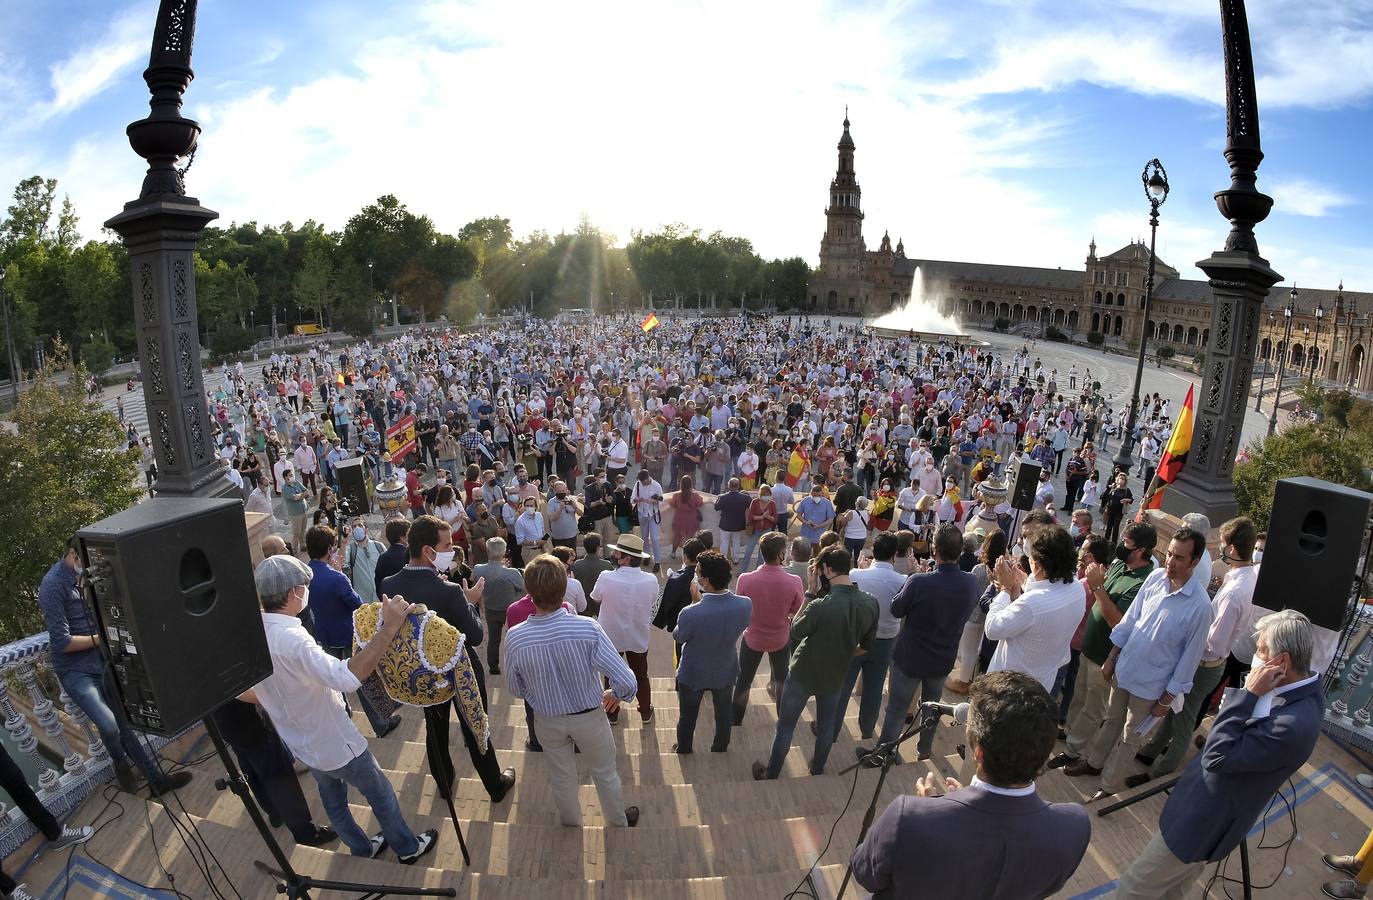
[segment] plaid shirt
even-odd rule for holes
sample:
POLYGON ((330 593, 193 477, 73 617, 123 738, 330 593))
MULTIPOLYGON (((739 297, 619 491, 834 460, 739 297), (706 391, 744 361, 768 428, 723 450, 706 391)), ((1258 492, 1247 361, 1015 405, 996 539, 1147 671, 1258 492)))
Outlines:
POLYGON ((470 454, 475 454, 482 445, 482 437, 479 432, 469 430, 461 436, 460 441, 465 450, 470 454))

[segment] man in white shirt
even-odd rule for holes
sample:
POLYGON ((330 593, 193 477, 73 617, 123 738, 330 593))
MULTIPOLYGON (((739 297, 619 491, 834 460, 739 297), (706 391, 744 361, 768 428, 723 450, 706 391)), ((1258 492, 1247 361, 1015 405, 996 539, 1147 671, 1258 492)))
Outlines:
POLYGON ((629 453, 627 442, 623 438, 621 430, 617 428, 614 430, 611 442, 606 452, 606 469, 609 482, 613 484, 618 476, 627 476, 629 453))
POLYGON ((661 516, 661 503, 664 495, 661 484, 651 476, 647 469, 640 469, 635 485, 631 492, 631 499, 638 517, 640 533, 647 547, 651 547, 651 557, 654 564, 654 573, 658 572, 661 559, 660 532, 661 516))
MULTIPOLYGON (((599 622, 617 651, 623 655, 636 678, 638 707, 643 726, 654 720, 648 669, 648 655, 650 628, 658 607, 660 592, 659 580, 641 567, 649 557, 645 552, 642 538, 631 533, 620 535, 618 542, 607 547, 617 568, 601 573, 593 587, 591 599, 600 604, 599 622)), ((619 715, 618 710, 606 713, 612 724, 619 724, 619 715)))
POLYGON ((413 606, 400 597, 384 599, 380 626, 376 637, 346 661, 328 655, 314 640, 297 617, 308 605, 307 587, 312 577, 311 569, 293 556, 281 555, 264 558, 254 572, 274 674, 239 697, 262 705, 283 741, 298 760, 308 766, 318 785, 322 804, 336 832, 355 856, 374 858, 389 844, 403 864, 412 864, 435 847, 438 834, 435 828, 416 836, 402 817, 395 793, 346 710, 341 694, 354 692, 375 669, 385 649, 404 624, 413 606), (382 831, 370 839, 355 822, 348 803, 348 785, 355 787, 369 803, 382 831))
POLYGON ((892 655, 901 626, 901 620, 891 614, 892 601, 905 584, 906 576, 896 572, 892 562, 899 543, 894 533, 882 532, 874 537, 872 547, 873 561, 871 567, 852 569, 850 576, 855 586, 878 600, 879 618, 874 646, 866 653, 854 656, 839 696, 839 715, 835 716, 835 740, 842 729, 842 718, 861 673, 863 684, 859 706, 859 733, 864 740, 872 737, 882 705, 883 687, 886 682, 892 655))
POLYGON ((1022 672, 1038 680, 1048 691, 1052 691, 1059 668, 1068 661, 1070 641, 1083 615, 1084 596, 1082 587, 1076 580, 1076 551, 1068 532, 1060 526, 1052 525, 1036 529, 1025 544, 1032 570, 1028 577, 1009 554, 1002 557, 993 573, 993 579, 1001 591, 993 601, 986 618, 984 632, 988 639, 999 641, 988 671, 1010 670, 1022 672))

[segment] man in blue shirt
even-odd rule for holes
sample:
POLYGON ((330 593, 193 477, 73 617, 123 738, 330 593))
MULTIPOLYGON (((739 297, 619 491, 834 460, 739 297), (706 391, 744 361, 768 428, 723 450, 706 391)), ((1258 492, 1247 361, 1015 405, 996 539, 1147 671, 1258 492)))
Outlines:
POLYGON ((1086 752, 1089 765, 1102 770, 1100 789, 1091 798, 1092 802, 1112 795, 1125 788, 1124 779, 1132 756, 1146 743, 1154 727, 1164 718, 1175 700, 1191 690, 1193 677, 1201 658, 1212 617, 1212 609, 1206 586, 1193 577, 1198 563, 1206 551, 1204 534, 1185 526, 1174 533, 1162 568, 1148 575, 1137 596, 1111 634, 1111 648, 1101 674, 1113 683, 1105 719, 1086 752))
POLYGON ((692 754, 695 725, 704 693, 711 692, 715 717, 715 734, 711 752, 727 752, 731 733, 733 686, 739 674, 738 640, 751 621, 752 601, 728 590, 733 567, 722 553, 711 550, 700 553, 696 561, 696 577, 690 585, 695 601, 680 612, 673 636, 681 648, 676 680, 680 709, 676 743, 672 750, 679 754, 692 754))
POLYGON ((116 717, 112 700, 104 685, 105 660, 99 649, 101 638, 83 600, 79 583, 83 572, 78 540, 74 537, 69 540, 66 553, 50 569, 40 583, 38 599, 49 635, 49 657, 52 668, 67 695, 89 718, 111 756, 120 787, 131 794, 138 788, 131 762, 143 770, 154 798, 190 782, 191 774, 184 770, 168 776, 161 772, 149 752, 121 716, 116 717))
MULTIPOLYGON (((351 656, 353 639, 353 613, 363 602, 345 575, 334 565, 342 551, 338 546, 336 530, 326 524, 310 527, 305 536, 305 544, 313 576, 309 588, 309 604, 314 620, 314 637, 324 650, 336 658, 346 660, 351 656)), ((384 737, 400 723, 400 715, 394 715, 389 720, 376 710, 360 690, 358 699, 378 738, 384 737)))

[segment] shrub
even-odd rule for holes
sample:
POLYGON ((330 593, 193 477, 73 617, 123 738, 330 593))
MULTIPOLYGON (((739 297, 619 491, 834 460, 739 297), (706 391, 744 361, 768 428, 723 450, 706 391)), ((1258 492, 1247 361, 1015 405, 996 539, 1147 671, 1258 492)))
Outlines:
POLYGON ((232 323, 225 323, 209 336, 209 349, 215 362, 222 362, 238 355, 250 349, 255 342, 253 333, 247 329, 232 323))
POLYGON ((994 330, 1000 332, 1004 332, 1010 327, 1010 320, 1005 317, 997 317, 994 322, 994 330))
POLYGON ((1087 337, 1087 342, 1093 346, 1098 347, 1103 345, 1105 341, 1105 336, 1103 333, 1094 331, 1089 333, 1087 337))
POLYGON ((102 340, 98 340, 82 346, 80 354, 83 365, 93 375, 102 376, 113 366, 115 350, 111 344, 102 340))
POLYGON ((1371 485, 1365 465, 1370 444, 1360 440, 1350 440, 1335 429, 1316 425, 1298 425, 1254 443, 1251 447, 1249 461, 1236 465, 1233 471, 1236 498, 1241 513, 1252 518, 1261 530, 1269 527, 1276 481, 1285 478, 1306 475, 1367 491, 1371 485))
POLYGON ((1173 358, 1176 354, 1175 349, 1169 345, 1160 345, 1156 351, 1156 357, 1161 361, 1165 361, 1173 358))
POLYGON ((1068 336, 1055 326, 1050 325, 1045 330, 1044 337, 1048 340, 1060 342, 1067 342, 1070 340, 1068 336))

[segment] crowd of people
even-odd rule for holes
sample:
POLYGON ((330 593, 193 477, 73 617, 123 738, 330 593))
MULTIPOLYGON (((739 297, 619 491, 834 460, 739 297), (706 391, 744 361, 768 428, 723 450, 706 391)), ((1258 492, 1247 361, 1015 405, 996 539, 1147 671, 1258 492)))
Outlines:
MULTIPOLYGON (((1134 514, 1131 476, 1149 482, 1170 428, 1170 400, 1148 396, 1138 417, 1135 461, 1117 470, 1107 450, 1127 419, 1088 372, 1047 370, 1028 346, 1005 356, 984 346, 885 339, 810 318, 669 320, 646 334, 633 319, 507 322, 472 333, 417 329, 389 342, 272 356, 258 371, 226 366, 210 398, 226 478, 241 486, 246 506, 282 525, 256 575, 276 673, 243 699, 258 749, 235 747, 268 806, 298 809, 283 770, 295 758, 314 773, 331 826, 296 818, 291 831, 309 844, 340 837, 355 855, 375 856, 388 843, 405 863, 431 850, 436 834, 411 832, 347 710, 354 695, 378 737, 396 726, 391 708, 365 688, 376 654, 351 652, 352 610, 382 600, 383 630, 396 628, 419 602, 461 631, 482 691, 494 675, 525 705, 529 751, 543 754, 562 824, 578 826, 577 760, 591 770, 608 824, 635 826, 640 810, 623 802, 613 732, 632 701, 641 727, 655 721, 648 662, 654 627, 671 633, 680 717, 673 752, 689 755, 706 693, 715 713, 710 752, 729 752, 731 730, 746 719, 761 658, 768 656, 767 698, 778 718, 769 758, 751 762, 754 779, 779 778, 805 707, 814 699, 812 774, 822 773, 856 691, 860 761, 880 766, 922 704, 968 694, 974 710, 964 751, 967 787, 923 781, 919 795, 983 796, 978 814, 1004 818, 1046 767, 1099 780, 1093 801, 1178 770, 1226 686, 1255 688, 1249 665, 1267 677, 1278 646, 1265 636, 1251 599, 1264 536, 1244 517, 1222 524, 1217 558, 1206 548, 1212 525, 1199 516, 1166 533, 1134 514), (366 517, 337 475, 339 463, 360 458, 376 483, 402 483, 408 516, 366 517), (1041 470, 1032 510, 1011 509, 1008 479, 1024 462, 1041 470), (371 803, 383 831, 369 838, 353 823, 345 797, 350 784, 371 803), (387 429, 413 415, 417 444, 402 456, 387 451, 387 429)), ((903 896, 915 863, 890 858, 909 838, 902 819, 936 814, 898 800, 854 857, 859 882, 881 896, 903 896)), ((1052 853, 1036 850, 1031 819, 1019 850, 1041 896, 1062 886, 1086 850, 1087 822, 1037 801, 1068 838, 1052 853)), ((98 642, 72 598, 80 567, 74 551, 44 579, 43 605, 56 651, 98 642)), ((467 750, 494 804, 505 798, 516 777, 459 717, 467 750)), ((1321 643, 1304 655, 1283 630, 1284 682, 1322 671, 1321 643)), ((68 692, 84 710, 109 703, 73 654, 68 692)), ((429 742, 430 765, 442 785, 455 777, 447 746, 429 742)), ((426 709, 430 734, 448 735, 449 707, 426 709)), ((932 728, 912 748, 918 761, 934 753, 932 728)))

